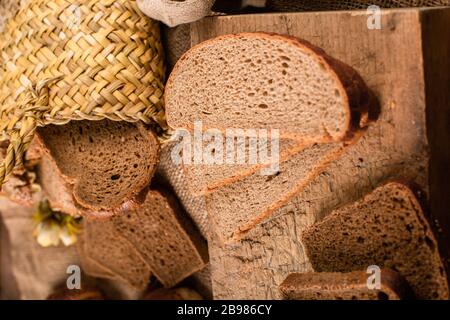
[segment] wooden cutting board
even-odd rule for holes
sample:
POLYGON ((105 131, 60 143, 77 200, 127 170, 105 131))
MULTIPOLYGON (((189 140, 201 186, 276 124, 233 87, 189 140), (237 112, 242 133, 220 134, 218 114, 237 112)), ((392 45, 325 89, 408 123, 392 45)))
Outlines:
POLYGON ((406 178, 419 184, 427 193, 432 213, 446 233, 450 235, 450 167, 450 8, 432 9, 404 9, 382 10, 381 29, 368 30, 366 11, 349 11, 310 13, 268 14, 211 17, 189 25, 190 46, 216 36, 231 33, 258 31, 274 32, 300 37, 326 50, 329 54, 356 68, 379 98, 381 105, 381 116, 361 140, 319 176, 301 193, 273 215, 270 219, 253 229, 244 240, 233 245, 221 246, 213 237, 209 242, 214 298, 219 299, 273 299, 282 298, 277 287, 289 273, 311 271, 310 266, 298 237, 307 226, 322 218, 334 208, 359 198, 384 181, 397 178, 406 178))

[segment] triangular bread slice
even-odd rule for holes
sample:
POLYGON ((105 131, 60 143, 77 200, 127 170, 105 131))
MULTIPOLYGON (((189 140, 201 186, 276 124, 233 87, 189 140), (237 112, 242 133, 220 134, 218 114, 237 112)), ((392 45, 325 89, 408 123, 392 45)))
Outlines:
POLYGON ((370 288, 368 285, 368 279, 370 275, 365 271, 355 271, 347 273, 332 272, 328 273, 321 273, 311 272, 290 274, 283 282, 280 286, 284 299, 291 300, 396 300, 411 299, 413 295, 407 282, 398 273, 388 269, 382 269, 380 273, 380 288, 370 288))
POLYGON ((138 194, 143 188, 149 184, 157 165, 160 149, 158 140, 153 130, 147 130, 143 125, 124 122, 118 122, 107 120, 100 121, 72 121, 64 125, 51 125, 38 129, 38 134, 45 149, 55 162, 65 181, 72 185, 74 199, 80 206, 93 211, 110 210, 118 207, 138 194))
MULTIPOLYGON (((194 154, 192 151, 192 158, 189 164, 183 163, 182 167, 186 178, 188 182, 190 191, 195 196, 199 196, 208 194, 221 187, 232 183, 242 179, 256 172, 260 172, 264 175, 264 170, 276 172, 276 166, 282 161, 305 148, 304 144, 300 144, 295 140, 283 138, 277 140, 278 150, 272 150, 272 143, 269 136, 267 142, 264 146, 262 141, 254 145, 249 136, 235 136, 227 140, 223 138, 222 148, 220 152, 222 155, 217 158, 217 163, 208 163, 204 160, 198 163, 194 161, 194 154), (226 162, 227 158, 231 159, 229 163, 226 162), (229 148, 227 144, 233 145, 229 148), (277 151, 277 155, 273 154, 277 151)), ((203 141, 202 153, 212 161, 219 151, 211 146, 208 141, 203 141)))
POLYGON ((307 254, 315 271, 322 272, 346 272, 364 269, 371 265, 377 265, 382 268, 389 268, 398 272, 407 280, 418 299, 449 299, 449 293, 446 272, 439 253, 437 241, 415 194, 406 184, 399 182, 390 182, 379 187, 361 199, 337 209, 321 221, 313 225, 304 232, 302 236, 303 243, 307 254))
POLYGON ((372 96, 363 80, 354 69, 331 57, 322 50, 305 41, 289 36, 257 32, 222 36, 205 41, 193 47, 180 58, 169 77, 165 90, 165 101, 167 121, 172 128, 182 128, 193 130, 195 122, 200 122, 205 130, 212 128, 225 132, 227 128, 256 129, 279 129, 281 137, 297 139, 306 145, 346 140, 355 128, 365 126, 368 116, 368 106, 371 102, 372 96))
POLYGON ((141 204, 137 209, 130 210, 113 217, 114 224, 118 233, 124 236, 140 253, 156 278, 166 287, 172 287, 194 273, 204 268, 208 261, 206 242, 200 235, 198 231, 182 210, 175 197, 163 188, 156 190, 149 190, 141 204))
POLYGON ((136 288, 143 289, 147 287, 150 277, 152 273, 149 267, 136 249, 121 233, 117 231, 111 219, 105 219, 95 220, 85 218, 84 226, 85 240, 84 252, 90 259, 103 266, 115 275, 124 280, 136 288))
POLYGON ((211 223, 221 242, 232 242, 240 239, 252 228, 265 220, 277 209, 287 202, 300 191, 342 153, 347 144, 343 143, 328 143, 326 144, 318 144, 307 148, 295 154, 280 164, 280 170, 274 175, 266 176, 255 173, 237 182, 225 186, 211 193, 206 196, 206 204, 211 223))
POLYGON ((85 249, 86 243, 84 239, 85 235, 84 236, 85 228, 77 235, 77 240, 76 245, 79 258, 82 270, 85 274, 92 277, 99 278, 114 280, 118 280, 123 281, 123 279, 112 271, 107 268, 107 267, 100 264, 87 255, 85 249))

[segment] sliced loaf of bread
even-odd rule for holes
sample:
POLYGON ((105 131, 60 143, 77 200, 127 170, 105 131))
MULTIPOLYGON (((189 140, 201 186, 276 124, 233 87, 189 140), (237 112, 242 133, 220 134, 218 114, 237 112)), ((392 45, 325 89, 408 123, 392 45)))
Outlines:
POLYGON ((224 139, 222 148, 220 152, 224 155, 219 156, 216 163, 212 163, 211 161, 219 152, 215 147, 208 146, 208 142, 204 142, 203 150, 204 156, 211 162, 204 161, 197 163, 192 159, 190 164, 183 164, 183 170, 189 184, 190 191, 194 195, 199 196, 208 194, 221 187, 232 183, 242 179, 256 172, 267 175, 266 171, 275 173, 277 164, 294 154, 301 151, 304 147, 295 140, 282 138, 277 140, 277 146, 273 148, 269 137, 266 144, 262 139, 259 143, 247 136, 233 136, 227 141, 224 139))
POLYGON ((439 253, 437 240, 419 202, 414 193, 406 184, 398 182, 390 182, 377 188, 360 200, 337 209, 320 222, 312 226, 303 233, 302 238, 307 254, 315 271, 322 272, 346 272, 364 269, 371 265, 377 265, 382 268, 388 268, 398 272, 408 281, 416 297, 420 299, 449 299, 449 293, 446 272, 439 253))
POLYGON ((62 126, 51 125, 38 129, 38 134, 46 150, 55 162, 65 181, 73 186, 73 195, 77 203, 84 208, 95 211, 114 209, 135 196, 148 185, 155 171, 159 155, 159 143, 153 131, 140 124, 104 120, 100 121, 72 121, 62 126))
POLYGON ((312 180, 325 169, 327 165, 341 154, 346 146, 342 143, 330 143, 326 144, 318 144, 307 148, 295 154, 280 164, 280 170, 275 174, 266 176, 255 173, 235 183, 227 185, 211 193, 206 196, 206 204, 211 224, 215 229, 216 234, 222 242, 230 242, 238 240, 257 224, 264 221, 277 209, 298 193, 312 180))
POLYGON ((116 274, 107 267, 99 263, 93 259, 87 254, 85 249, 86 245, 85 236, 85 232, 86 228, 84 227, 81 232, 77 235, 77 239, 76 246, 81 266, 82 272, 89 276, 96 278, 101 278, 106 279, 124 281, 120 276, 116 274))
POLYGON ((122 279, 137 288, 142 289, 146 288, 152 273, 149 267, 136 249, 121 233, 117 231, 112 220, 108 219, 94 220, 85 218, 84 226, 85 237, 84 252, 88 257, 114 274, 116 278, 122 279))
POLYGON ((48 154, 44 154, 39 163, 36 171, 39 183, 45 196, 49 202, 51 207, 56 210, 73 216, 80 216, 83 210, 76 202, 72 193, 72 186, 64 180, 56 164, 48 154))
POLYGON ((242 33, 235 35, 225 35, 201 43, 193 47, 182 56, 175 66, 168 80, 165 91, 165 100, 167 120, 171 127, 192 130, 196 121, 201 121, 203 128, 216 128, 224 132, 228 128, 236 128, 279 129, 281 137, 297 139, 307 144, 344 140, 352 134, 353 129, 364 126, 368 117, 368 106, 373 98, 362 78, 350 67, 326 54, 323 50, 303 40, 282 35, 262 33, 242 33))
POLYGON ((175 197, 165 189, 149 190, 141 205, 137 208, 113 217, 114 224, 117 232, 124 236, 138 251, 152 271, 153 275, 166 287, 172 287, 194 273, 204 268, 208 261, 206 242, 200 235, 198 231, 182 210, 175 197))
POLYGON ((380 287, 369 288, 368 281, 369 274, 365 271, 355 271, 347 273, 329 272, 331 273, 316 273, 314 272, 290 274, 279 287, 285 299, 290 300, 393 300, 408 299, 412 298, 412 293, 408 284, 398 273, 388 269, 383 269, 380 275, 380 287))

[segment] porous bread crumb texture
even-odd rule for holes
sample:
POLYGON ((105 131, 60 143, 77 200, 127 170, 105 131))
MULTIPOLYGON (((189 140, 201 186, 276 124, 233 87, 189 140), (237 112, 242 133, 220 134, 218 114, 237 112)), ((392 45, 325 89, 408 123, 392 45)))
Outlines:
POLYGON ((178 288, 170 289, 164 288, 160 288, 153 290, 149 291, 141 300, 203 300, 202 296, 194 290, 190 288, 186 287, 180 287, 178 288))
POLYGON ((118 276, 137 288, 145 288, 148 284, 149 279, 151 275, 151 271, 141 256, 131 243, 126 240, 115 228, 111 219, 105 219, 103 220, 91 220, 85 221, 85 253, 92 259, 112 272, 116 276, 118 276))
POLYGON ((369 275, 366 271, 355 271, 347 273, 329 272, 320 273, 312 272, 290 274, 279 287, 284 299, 291 300, 394 300, 407 299, 411 298, 408 285, 399 274, 390 270, 381 270, 381 289, 368 289, 367 282, 369 275))
POLYGON ((166 287, 172 287, 187 277, 203 268, 207 264, 206 249, 206 243, 200 239, 193 225, 187 226, 187 221, 183 221, 186 217, 181 217, 179 210, 169 199, 167 195, 155 190, 150 190, 144 203, 136 210, 124 213, 113 218, 116 229, 130 241, 143 257, 157 279, 166 287))
MULTIPOLYGON (((262 139, 258 142, 251 142, 250 137, 243 136, 239 137, 236 136, 229 139, 232 143, 223 140, 223 156, 218 157, 224 162, 215 164, 202 163, 198 164, 194 163, 194 154, 192 154, 192 163, 183 165, 183 169, 189 185, 189 188, 193 195, 204 195, 213 191, 225 185, 235 182, 248 176, 265 168, 270 168, 276 158, 280 162, 294 153, 302 151, 303 144, 299 144, 297 140, 280 138, 279 141, 279 156, 275 158, 272 149, 272 143, 269 136, 266 145, 262 139), (251 157, 256 158, 257 163, 252 163, 251 157), (227 158, 234 160, 230 163, 225 163, 227 158), (238 150, 244 150, 243 157, 238 150), (229 143, 232 147, 227 147, 229 143), (242 162, 237 161, 242 158, 242 162), (251 155, 252 153, 257 156, 251 155)), ((213 148, 207 146, 212 142, 208 141, 203 144, 203 151, 210 157, 214 157, 217 151, 213 148)))
POLYGON ((56 165, 49 155, 44 154, 41 159, 37 167, 36 172, 38 177, 38 181, 52 209, 60 211, 73 216, 80 216, 80 210, 77 206, 71 191, 70 185, 65 182, 56 165))
POLYGON ((180 59, 173 71, 167 84, 165 97, 167 117, 169 125, 175 128, 192 128, 193 122, 201 120, 204 127, 221 129, 228 128, 271 128, 280 129, 282 135, 296 137, 305 141, 331 138, 338 140, 344 137, 350 125, 350 111, 347 94, 338 78, 328 63, 320 56, 307 47, 292 39, 268 34, 251 33, 221 37, 204 42, 194 47, 180 59))
MULTIPOLYGON (((85 239, 86 228, 85 226, 77 236, 76 246, 78 254, 80 261, 80 263, 83 273, 92 277, 96 277, 105 279, 120 280, 124 280, 117 275, 116 275, 107 267, 97 262, 87 255, 85 247, 86 243, 85 239)), ((87 224, 83 223, 84 226, 87 224)))
POLYGON ((125 122, 104 121, 71 121, 63 126, 51 125, 39 129, 38 132, 50 154, 56 163, 59 169, 68 182, 73 183, 73 194, 78 203, 84 207, 91 209, 102 209, 106 210, 117 207, 124 202, 130 199, 149 183, 157 165, 159 153, 159 144, 153 132, 144 130, 137 130, 137 125, 125 122))
POLYGON ((343 148, 342 144, 331 143, 316 145, 305 149, 280 164, 280 170, 276 174, 265 176, 256 173, 237 182, 223 187, 206 196, 206 203, 211 223, 222 242, 229 242, 240 239, 246 232, 265 219, 275 210, 286 202, 310 182, 331 161, 338 157, 343 148))
POLYGON ((383 268, 388 268, 398 272, 408 281, 416 297, 420 299, 449 299, 449 294, 446 274, 438 250, 438 245, 434 235, 421 207, 414 194, 406 185, 396 182, 392 182, 378 188, 360 200, 336 210, 322 221, 312 226, 303 233, 302 238, 308 256, 315 271, 322 272, 346 272, 364 269, 371 265, 377 265, 383 268))

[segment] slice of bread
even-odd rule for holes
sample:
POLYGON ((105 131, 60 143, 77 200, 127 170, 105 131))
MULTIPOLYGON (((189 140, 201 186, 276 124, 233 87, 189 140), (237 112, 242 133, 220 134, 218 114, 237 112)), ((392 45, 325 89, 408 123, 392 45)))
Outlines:
POLYGON ((242 33, 235 35, 225 35, 201 43, 193 47, 181 57, 175 66, 168 80, 165 91, 165 101, 167 120, 170 127, 192 130, 196 121, 201 121, 204 129, 216 128, 224 132, 228 128, 280 129, 280 137, 297 139, 307 144, 341 141, 351 136, 353 129, 364 126, 368 117, 368 106, 371 102, 371 95, 364 81, 352 68, 329 56, 322 50, 303 40, 282 35, 262 33, 242 33))
POLYGON ((83 208, 78 205, 73 197, 71 185, 64 180, 56 164, 48 154, 44 154, 39 163, 36 171, 39 183, 45 196, 53 209, 73 216, 80 216, 83 210, 83 208))
POLYGON ((255 173, 235 183, 223 187, 206 196, 206 204, 210 219, 217 235, 222 242, 230 242, 238 240, 253 227, 266 219, 277 209, 298 193, 325 168, 328 164, 339 156, 345 147, 343 143, 329 143, 316 145, 307 148, 281 163, 279 172, 273 175, 266 176, 255 173))
POLYGON ((101 278, 106 279, 123 281, 123 279, 121 278, 112 271, 107 268, 107 267, 100 264, 87 255, 85 248, 86 244, 84 232, 86 231, 85 226, 82 231, 77 235, 77 239, 76 246, 81 266, 82 272, 89 276, 96 278, 101 278))
POLYGON ((163 189, 148 191, 140 207, 118 215, 113 218, 116 230, 130 241, 143 257, 157 279, 166 287, 172 287, 195 272, 204 268, 208 261, 206 243, 197 230, 185 214, 172 194, 163 189))
POLYGON ((84 208, 95 211, 115 209, 136 195, 149 184, 157 165, 159 154, 159 143, 153 131, 145 129, 143 125, 124 122, 116 122, 108 120, 101 121, 72 121, 62 126, 51 125, 38 129, 38 134, 46 150, 55 162, 65 181, 73 186, 73 195, 77 203, 84 208))
MULTIPOLYGON (((232 183, 242 179, 256 172, 264 172, 261 170, 271 170, 276 171, 273 165, 302 150, 304 145, 295 140, 282 138, 278 140, 278 150, 272 150, 270 138, 264 146, 263 143, 252 143, 250 138, 246 136, 234 136, 228 141, 233 146, 228 148, 229 152, 227 152, 227 142, 224 138, 222 150, 223 156, 218 158, 220 158, 218 163, 194 163, 195 159, 191 159, 191 164, 183 164, 183 170, 189 184, 190 191, 194 195, 199 196, 208 194, 221 187, 232 183), (227 156, 231 159, 230 163, 226 163, 227 156), (276 156, 271 152, 279 152, 276 156), (243 162, 238 162, 239 158, 243 162)), ((203 153, 211 160, 215 153, 219 152, 213 148, 209 147, 210 152, 206 151, 203 153)), ((204 142, 203 151, 208 147, 208 142, 204 142)))
POLYGON ((399 182, 389 182, 354 203, 349 204, 334 211, 322 221, 312 226, 305 231, 302 236, 303 243, 307 254, 315 271, 322 272, 346 272, 364 269, 371 265, 377 265, 382 268, 389 268, 398 272, 407 280, 418 299, 449 299, 449 292, 446 273, 438 249, 438 244, 421 206, 413 191, 406 184, 399 182))
POLYGON ((329 272, 331 273, 316 273, 314 272, 290 274, 279 287, 285 299, 290 300, 393 300, 408 299, 412 298, 412 293, 408 284, 398 273, 388 269, 382 269, 380 276, 380 288, 369 288, 368 283, 369 274, 365 271, 355 271, 347 273, 329 272))
POLYGON ((151 274, 151 270, 137 250, 121 233, 117 231, 113 223, 112 219, 107 219, 95 220, 85 218, 84 226, 85 240, 84 253, 91 259, 111 272, 117 277, 127 282, 136 288, 143 289, 147 287, 151 274))

